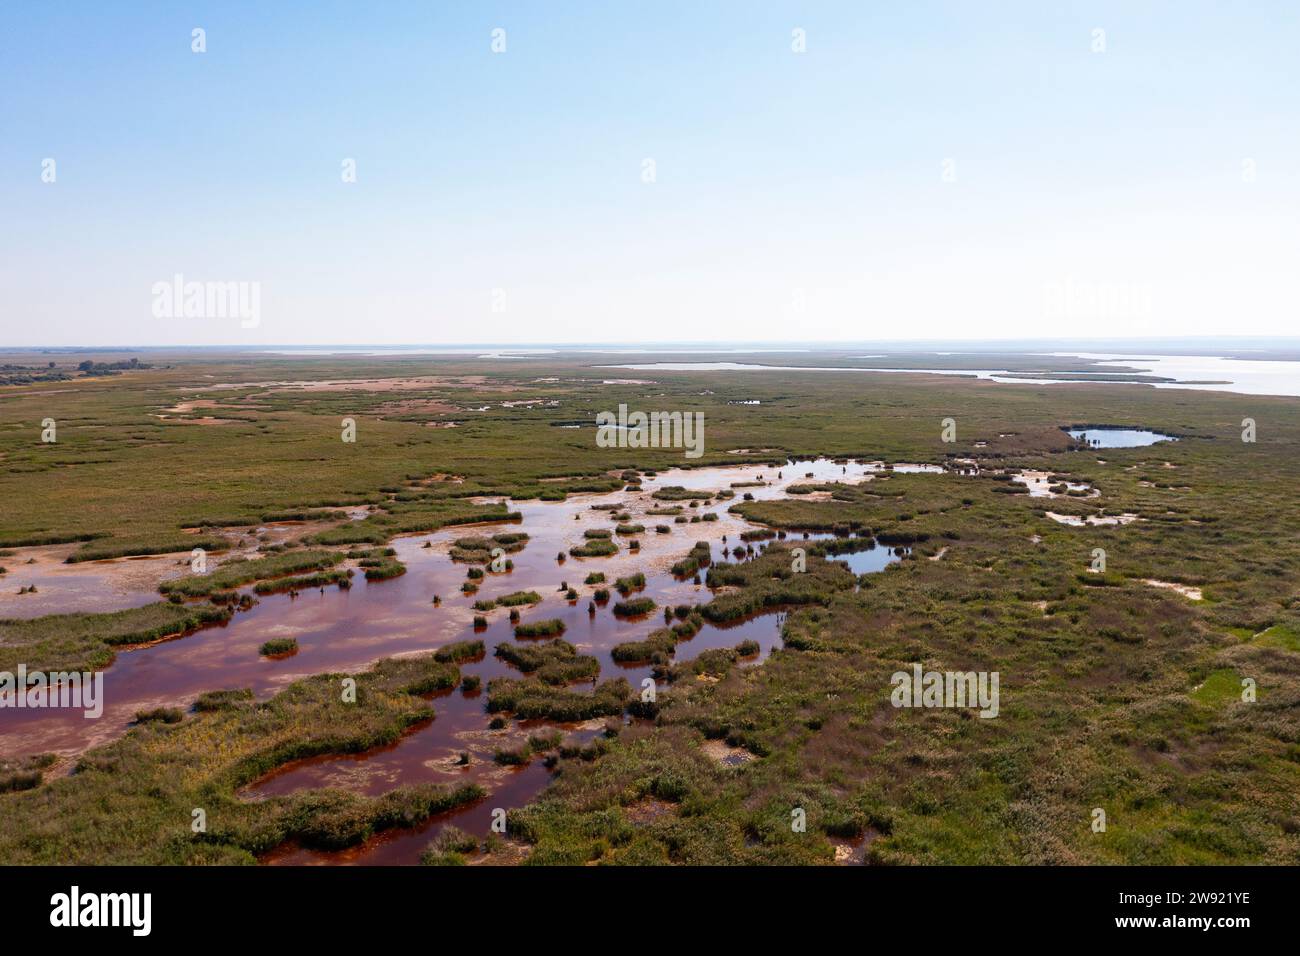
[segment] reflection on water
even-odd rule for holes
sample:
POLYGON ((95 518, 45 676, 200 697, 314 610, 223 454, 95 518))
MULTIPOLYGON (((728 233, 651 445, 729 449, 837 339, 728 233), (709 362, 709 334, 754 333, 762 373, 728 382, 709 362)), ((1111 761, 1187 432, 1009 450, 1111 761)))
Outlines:
POLYGON ((1073 429, 1067 430, 1070 435, 1093 448, 1125 448, 1149 446, 1162 441, 1177 441, 1177 437, 1143 429, 1119 428, 1103 428, 1073 429))
POLYGON ((845 554, 830 556, 829 559, 847 564, 850 570, 855 574, 875 573, 882 570, 889 565, 901 559, 901 554, 906 552, 903 548, 893 549, 883 546, 879 546, 871 549, 845 554))
MULTIPOLYGON (((1117 354, 1049 353, 1052 358, 1077 358, 1090 360, 1071 370, 1121 379, 1128 375, 1167 378, 1173 381, 1141 383, 1151 387, 1222 391, 1242 394, 1300 396, 1300 361, 1249 360, 1210 356, 1126 356, 1117 354)), ((1034 385, 1065 384, 1133 384, 1102 379, 1078 380, 1052 376, 1050 371, 1011 374, 1007 368, 997 369, 778 366, 753 363, 721 362, 657 362, 600 367, 656 371, 770 371, 793 372, 868 372, 902 374, 929 374, 972 377, 1007 384, 1034 385)), ((856 358, 879 358, 884 356, 859 356, 856 358)), ((1030 356, 1044 353, 1025 353, 1030 356)))
MULTIPOLYGON (((467 637, 484 639, 489 654, 462 667, 463 673, 489 679, 518 673, 491 653, 495 646, 514 637, 507 608, 492 610, 486 630, 473 630, 474 600, 534 589, 543 597, 539 605, 520 608, 523 621, 558 617, 566 623, 565 639, 599 660, 601 680, 623 675, 636 687, 652 668, 616 664, 608 653, 616 643, 641 640, 663 623, 663 606, 707 603, 712 594, 692 579, 676 580, 668 569, 698 541, 709 542, 714 562, 726 560, 744 532, 758 527, 726 511, 745 492, 760 500, 781 497, 795 482, 868 480, 886 467, 881 464, 818 459, 771 465, 668 470, 645 479, 642 490, 576 495, 563 502, 511 502, 522 522, 497 522, 396 539, 392 544, 408 571, 400 577, 371 583, 358 574, 351 589, 329 588, 266 596, 225 624, 179 639, 122 651, 105 673, 105 713, 96 721, 62 710, 6 710, 0 713, 0 752, 12 755, 55 751, 69 756, 122 735, 140 709, 191 702, 200 692, 248 686, 262 700, 295 679, 322 672, 359 670, 382 657, 430 650, 467 637), (531 535, 526 549, 512 555, 513 572, 486 575, 477 594, 461 594, 467 566, 450 561, 448 551, 456 537, 519 529, 531 535), (641 570, 647 577, 644 593, 660 606, 642 619, 617 619, 608 604, 587 612, 594 586, 583 583, 596 570, 609 581, 641 570), (584 530, 613 527, 612 512, 592 507, 616 503, 645 533, 613 536, 621 551, 612 557, 556 560, 556 555, 584 542, 584 530), (734 498, 712 498, 697 505, 654 499, 654 490, 674 485, 717 493, 735 484, 734 498), (299 653, 279 661, 258 654, 259 645, 274 637, 295 637, 299 653), (686 522, 650 511, 679 507, 686 522), (564 585, 578 590, 577 601, 566 601, 564 585), (689 520, 706 512, 717 515, 716 521, 689 520)), ((419 829, 390 833, 342 854, 319 854, 286 846, 268 857, 272 862, 413 862, 438 828, 449 822, 485 835, 493 806, 521 806, 542 789, 550 775, 538 757, 521 769, 493 764, 493 749, 518 743, 530 728, 512 720, 503 731, 489 730, 483 691, 469 696, 458 690, 433 697, 434 719, 412 730, 396 744, 360 755, 326 756, 290 764, 248 788, 244 798, 257 799, 310 787, 343 786, 371 795, 410 783, 475 780, 490 790, 488 799, 445 815, 419 829)), ((779 643, 784 613, 777 609, 724 627, 707 624, 677 647, 675 659, 687 662, 703 651, 755 640, 761 653, 743 664, 761 662, 779 643)), ((882 546, 838 557, 859 574, 879 570, 898 557, 882 546)), ((589 739, 602 731, 603 720, 563 728, 567 736, 589 739)))

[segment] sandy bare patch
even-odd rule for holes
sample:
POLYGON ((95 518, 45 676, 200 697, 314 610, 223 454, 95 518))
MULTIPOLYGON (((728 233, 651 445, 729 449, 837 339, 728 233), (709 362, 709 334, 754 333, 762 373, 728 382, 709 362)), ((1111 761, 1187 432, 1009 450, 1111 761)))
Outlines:
POLYGON ((672 815, 676 812, 675 805, 649 796, 622 808, 623 812, 629 821, 634 824, 643 825, 664 817, 672 815))
POLYGON ((1060 514, 1048 511, 1044 515, 1057 522, 1066 525, 1080 527, 1085 525, 1104 526, 1126 525, 1140 519, 1137 515, 1127 513, 1113 516, 1097 515, 1080 516, 1060 514))
POLYGON ((219 402, 215 400, 209 400, 193 399, 195 400, 182 401, 162 410, 164 413, 177 414, 187 414, 197 409, 220 408, 224 407, 229 408, 238 406, 224 406, 219 402))
POLYGON ((466 859, 467 864, 473 866, 517 866, 526 861, 531 852, 531 846, 521 841, 515 840, 503 839, 491 853, 476 853, 466 859))
MULTIPOLYGON (((15 555, 0 560, 8 572, 0 577, 0 617, 30 618, 57 613, 113 611, 148 604, 162 599, 157 590, 160 582, 190 572, 189 551, 157 555, 126 557, 66 564, 66 559, 80 544, 59 545, 12 549, 15 555), (35 586, 37 591, 19 595, 18 589, 35 586)), ((233 556, 230 551, 209 554, 210 565, 216 566, 233 556)))
POLYGON ((428 486, 441 483, 448 483, 461 484, 465 480, 463 476, 446 473, 436 473, 425 478, 412 483, 417 486, 428 486))
POLYGON ((1144 584, 1155 587, 1172 590, 1192 600, 1197 601, 1203 600, 1203 593, 1201 588, 1193 586, 1181 584, 1174 582, 1167 582, 1154 579, 1142 579, 1144 584))
POLYGON ((861 865, 865 863, 868 847, 880 836, 879 832, 873 829, 868 829, 864 835, 853 839, 831 839, 831 845, 834 852, 834 861, 836 865, 861 865))
POLYGON ((725 740, 707 740, 701 747, 702 752, 720 765, 731 767, 742 766, 756 759, 753 754, 742 748, 729 746, 725 740))
POLYGON ((1012 481, 1026 486, 1031 497, 1044 497, 1049 498, 1068 497, 1068 491, 1085 492, 1087 497, 1096 497, 1100 494, 1098 490, 1085 483, 1066 482, 1052 480, 1053 473, 1044 471, 1025 470, 1012 475, 1012 481), (1053 487, 1064 484, 1066 492, 1053 491, 1053 487))
POLYGON ((813 492, 791 496, 792 500, 822 502, 831 501, 833 493, 829 491, 813 491, 813 492))

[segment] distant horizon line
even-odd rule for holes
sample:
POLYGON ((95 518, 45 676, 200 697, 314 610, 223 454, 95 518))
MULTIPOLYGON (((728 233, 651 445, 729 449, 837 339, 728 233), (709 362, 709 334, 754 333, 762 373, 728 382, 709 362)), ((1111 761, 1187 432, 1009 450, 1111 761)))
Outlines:
POLYGON ((112 344, 43 345, 0 345, 0 352, 60 353, 142 351, 216 351, 261 353, 285 350, 329 352, 343 350, 434 350, 450 352, 482 351, 515 352, 537 351, 572 352, 667 351, 686 348, 695 351, 833 351, 875 348, 897 351, 918 349, 926 351, 935 346, 1031 347, 1040 346, 1068 347, 1110 345, 1127 348, 1167 345, 1210 345, 1250 350, 1283 347, 1300 348, 1300 336, 1252 335, 1187 335, 1183 336, 1092 336, 947 338, 804 340, 672 340, 582 343, 546 341, 515 343, 490 342, 314 343, 288 342, 283 343, 118 345, 112 344))

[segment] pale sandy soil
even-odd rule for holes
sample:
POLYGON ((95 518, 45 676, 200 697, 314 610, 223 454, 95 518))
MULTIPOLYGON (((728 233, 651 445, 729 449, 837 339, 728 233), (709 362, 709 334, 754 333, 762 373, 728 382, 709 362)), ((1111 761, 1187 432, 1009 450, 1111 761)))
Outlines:
POLYGON ((429 477, 414 483, 414 484, 425 487, 440 483, 449 483, 460 484, 464 482, 463 476, 446 473, 438 473, 429 477))
POLYGON ((1133 514, 1124 514, 1112 516, 1103 516, 1091 515, 1084 517, 1059 514, 1047 511, 1046 516, 1059 523, 1074 526, 1082 526, 1086 525, 1103 526, 1125 525, 1138 520, 1138 516, 1133 514))
POLYGON ((753 754, 743 749, 729 746, 722 740, 706 740, 701 747, 702 752, 718 763, 727 766, 740 766, 755 759, 753 754))
POLYGON ((178 402, 151 416, 173 424, 202 425, 212 425, 233 423, 248 424, 240 420, 210 415, 197 418, 179 417, 199 409, 220 409, 225 411, 248 410, 256 410, 256 406, 239 403, 226 404, 214 400, 193 399, 178 402))
POLYGON ((834 853, 834 861, 836 865, 862 865, 865 861, 868 848, 880 835, 878 831, 869 828, 863 836, 850 840, 832 839, 831 843, 834 853))
POLYGON ((139 606, 161 599, 156 591, 160 582, 189 571, 189 552, 68 564, 64 561, 80 544, 58 545, 13 549, 13 556, 0 559, 0 564, 9 570, 0 577, 0 618, 32 618, 49 614, 115 610, 139 606), (36 593, 18 594, 19 588, 37 586, 36 593))
POLYGON ((1203 599, 1202 589, 1198 587, 1171 582, 1166 582, 1153 579, 1143 579, 1143 583, 1150 586, 1172 590, 1194 601, 1199 601, 1203 599))
POLYGON ((527 859, 531 852, 531 846, 519 840, 504 839, 495 851, 491 853, 477 853, 467 858, 467 864, 474 866, 516 866, 521 864, 527 859))
POLYGON ((1013 474, 1012 481, 1026 485, 1031 497, 1041 497, 1052 498, 1069 497, 1068 495, 1055 492, 1051 490, 1051 485, 1064 483, 1069 490, 1088 491, 1087 497, 1099 497, 1100 491, 1083 483, 1059 482, 1051 481, 1052 472, 1026 470, 1013 474))

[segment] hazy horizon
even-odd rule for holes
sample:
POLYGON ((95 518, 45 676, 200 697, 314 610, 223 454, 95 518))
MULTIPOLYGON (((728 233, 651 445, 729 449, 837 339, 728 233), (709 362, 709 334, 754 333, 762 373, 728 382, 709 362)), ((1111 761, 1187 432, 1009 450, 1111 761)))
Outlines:
POLYGON ((506 352, 542 351, 565 352, 669 352, 673 351, 758 353, 846 351, 880 348, 896 355, 911 352, 936 354, 933 349, 949 347, 957 353, 1010 352, 1037 354, 1049 351, 1127 352, 1135 355, 1165 349, 1181 352, 1198 349, 1212 353, 1300 351, 1300 336, 1183 336, 1073 337, 1052 338, 958 338, 817 341, 803 340, 653 340, 590 342, 535 341, 423 342, 382 343, 365 341, 321 343, 289 342, 172 345, 162 344, 72 344, 0 345, 0 353, 72 353, 98 351, 225 351, 262 353, 295 349, 307 352, 350 351, 368 349, 379 351, 425 350, 458 353, 491 350, 506 352))

